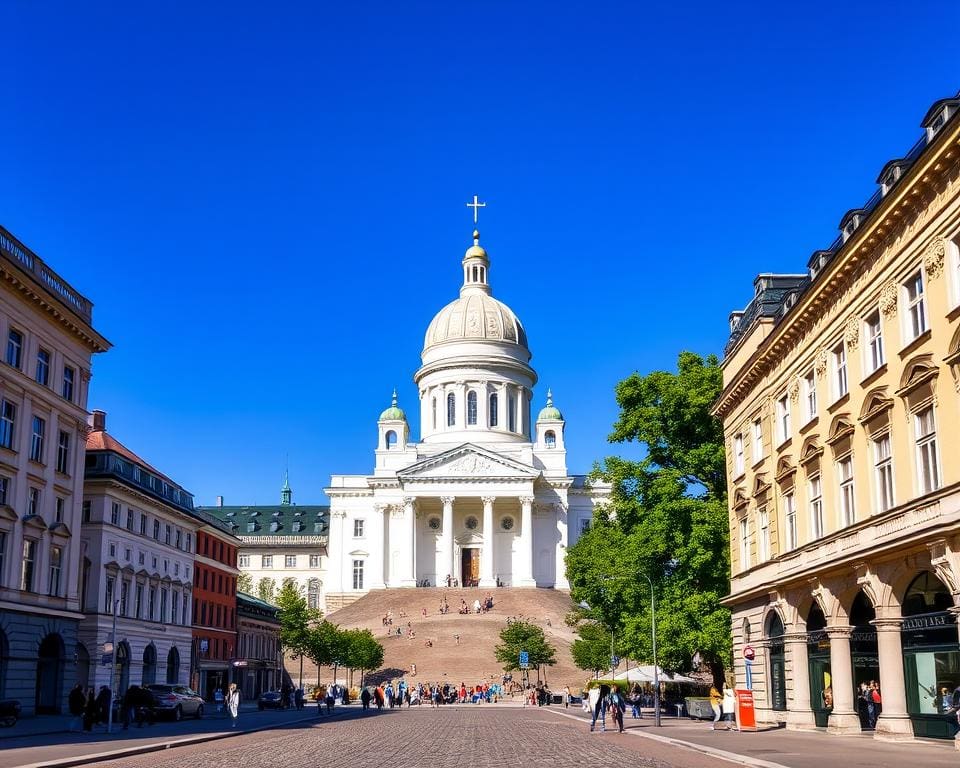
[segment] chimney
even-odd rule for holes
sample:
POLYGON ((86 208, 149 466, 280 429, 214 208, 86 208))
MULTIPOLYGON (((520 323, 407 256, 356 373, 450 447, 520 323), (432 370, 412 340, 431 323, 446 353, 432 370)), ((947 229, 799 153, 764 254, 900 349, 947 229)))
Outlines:
POLYGON ((224 503, 224 498, 221 494, 216 497, 216 505, 218 508, 222 508, 224 506, 223 501, 224 503))
POLYGON ((102 410, 92 410, 92 431, 97 431, 101 432, 106 431, 106 413, 102 410))

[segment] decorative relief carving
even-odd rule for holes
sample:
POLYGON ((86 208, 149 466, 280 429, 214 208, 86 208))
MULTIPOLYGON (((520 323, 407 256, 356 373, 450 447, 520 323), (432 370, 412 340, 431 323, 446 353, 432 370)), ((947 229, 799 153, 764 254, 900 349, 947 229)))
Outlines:
POLYGON ((882 314, 886 317, 892 317, 896 315, 897 309, 897 286, 895 282, 891 281, 882 287, 880 294, 879 304, 882 314))
POLYGON ((535 496, 520 496, 518 498, 521 504, 532 504, 535 500, 535 496))
POLYGON ((938 237, 926 248, 923 257, 923 263, 927 276, 931 279, 935 279, 940 275, 943 270, 945 259, 945 241, 938 237))
POLYGON ((391 519, 403 519, 405 514, 404 506, 399 504, 389 505, 390 515, 391 519))
POLYGON ((844 339, 849 350, 856 350, 859 343, 859 338, 860 322, 858 318, 854 316, 847 319, 844 329, 844 339))
POLYGON ((443 505, 452 505, 455 500, 455 496, 443 496, 440 499, 443 505))
POLYGON ((485 496, 480 498, 484 505, 492 505, 496 500, 496 496, 485 496))
POLYGON ((788 392, 791 402, 798 403, 800 389, 798 380, 794 378, 791 382, 788 388, 788 392))
POLYGON ((827 353, 825 349, 820 349, 817 353, 815 361, 815 371, 818 379, 822 379, 826 373, 827 367, 827 353))

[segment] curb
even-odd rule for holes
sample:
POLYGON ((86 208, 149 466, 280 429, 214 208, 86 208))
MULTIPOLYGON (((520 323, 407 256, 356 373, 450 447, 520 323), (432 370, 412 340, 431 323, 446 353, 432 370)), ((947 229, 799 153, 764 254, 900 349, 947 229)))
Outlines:
MULTIPOLYGON (((641 732, 634 730, 626 730, 625 734, 649 739, 673 746, 683 748, 717 757, 727 761, 756 768, 790 768, 783 764, 752 757, 733 752, 656 734, 641 732)), ((553 711, 552 714, 571 719, 580 723, 590 723, 587 719, 574 715, 553 711)))
POLYGON ((303 722, 325 722, 354 710, 343 709, 325 717, 310 716, 284 722, 252 728, 215 732, 166 740, 159 742, 72 757, 21 765, 16 768, 66 768, 100 762, 110 759, 117 759, 220 740, 270 730, 276 730, 303 722))

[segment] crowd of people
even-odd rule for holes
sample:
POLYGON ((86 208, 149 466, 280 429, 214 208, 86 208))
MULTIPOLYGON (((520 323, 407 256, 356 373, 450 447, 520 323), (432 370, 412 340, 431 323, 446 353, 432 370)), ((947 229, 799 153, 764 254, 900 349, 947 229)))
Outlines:
POLYGON ((458 686, 448 683, 424 683, 408 684, 403 678, 397 684, 392 681, 380 685, 364 687, 360 694, 360 702, 363 710, 377 710, 407 707, 428 703, 432 707, 461 703, 472 703, 497 702, 504 695, 501 685, 481 682, 469 687, 463 682, 458 686))

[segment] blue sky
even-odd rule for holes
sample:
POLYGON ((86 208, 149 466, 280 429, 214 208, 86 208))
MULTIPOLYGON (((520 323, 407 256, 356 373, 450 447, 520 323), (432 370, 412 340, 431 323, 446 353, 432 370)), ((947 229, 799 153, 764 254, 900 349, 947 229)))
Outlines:
POLYGON ((568 464, 578 472, 614 449, 605 442, 616 413, 612 386, 631 372, 672 368, 679 350, 722 353, 729 311, 746 304, 757 271, 802 271, 811 252, 830 243, 843 213, 868 199, 881 166, 913 145, 929 104, 960 89, 956 52, 947 32, 960 23, 960 7, 954 2, 753 4, 531 3, 64 3, 6 0, 0 7, 3 34, 0 221, 95 303, 95 323, 116 347, 96 359, 89 406, 107 410, 109 431, 209 504, 221 493, 230 504, 277 501, 287 454, 296 502, 318 503, 331 473, 371 471, 377 418, 395 385, 416 428, 414 375, 426 327, 435 312, 456 296, 473 221, 465 204, 474 193, 488 202, 480 223, 494 290, 524 320, 540 379, 535 409, 550 385, 567 420, 568 464))

